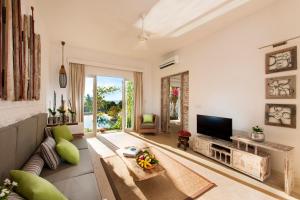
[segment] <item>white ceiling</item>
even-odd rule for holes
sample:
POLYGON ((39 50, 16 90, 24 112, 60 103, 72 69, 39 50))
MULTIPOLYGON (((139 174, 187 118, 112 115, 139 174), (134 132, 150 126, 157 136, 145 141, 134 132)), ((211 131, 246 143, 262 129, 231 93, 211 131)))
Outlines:
POLYGON ((136 58, 147 59, 151 59, 158 57, 182 47, 202 38, 219 30, 242 18, 252 14, 262 8, 276 0, 251 0, 244 5, 233 11, 215 19, 179 37, 160 37, 151 38, 148 42, 148 50, 139 50, 135 48, 138 41, 137 37, 140 31, 134 26, 142 13, 147 13, 159 0, 44 0, 38 2, 36 10, 40 13, 46 24, 47 30, 51 41, 57 42, 62 40, 66 41, 68 45, 84 48, 136 58))

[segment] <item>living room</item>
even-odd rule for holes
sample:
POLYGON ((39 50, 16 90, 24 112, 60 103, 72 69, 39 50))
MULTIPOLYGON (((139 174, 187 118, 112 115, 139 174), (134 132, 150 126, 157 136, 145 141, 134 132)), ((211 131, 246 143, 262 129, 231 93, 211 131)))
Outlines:
MULTIPOLYGON (((79 173, 89 174, 80 185, 72 172, 69 178, 59 179, 53 175, 67 174, 65 161, 61 161, 60 172, 50 171, 46 160, 40 175, 59 190, 63 196, 57 199, 169 199, 300 199, 300 188, 299 133, 298 101, 299 85, 297 64, 300 29, 298 24, 300 0, 236 0, 194 1, 186 2, 162 0, 140 1, 101 1, 91 0, 84 2, 73 0, 60 1, 14 0, 3 0, 0 5, 12 11, 0 14, 7 20, 1 24, 3 54, 1 70, 0 131, 0 176, 2 182, 11 170, 19 171, 43 141, 44 125, 53 128, 51 134, 56 139, 53 131, 56 124, 66 124, 75 139, 71 142, 79 149, 80 161, 74 168, 84 166, 79 173), (215 116, 220 120, 230 119, 230 135, 222 142, 200 131, 200 116, 208 117, 215 116), (142 157, 153 156, 158 160, 150 174, 137 163, 123 156, 122 150, 129 147, 150 151, 150 155, 144 152, 142 157), (20 77, 16 76, 16 57, 34 67, 33 82, 22 82, 22 68, 20 63, 20 77), (253 164, 262 152, 267 154, 254 168, 246 158, 237 160, 249 169, 234 167, 234 152, 250 154, 253 164), (288 61, 290 69, 273 69, 269 65, 277 55, 280 68, 288 61), (277 108, 287 111, 287 120, 273 115, 277 108), (272 80, 283 84, 283 94, 271 92, 281 86, 271 86, 272 80), (252 128, 263 135, 264 142, 254 141, 252 128), (190 137, 182 136, 182 145, 178 147, 178 135, 191 133, 190 137), (14 145, 17 150, 10 155, 9 148, 14 145), (22 153, 20 146, 24 142, 28 144, 22 153), (213 157, 215 149, 221 152, 219 157, 213 157), (82 195, 75 192, 79 187, 83 188, 82 195), (65 186, 71 180, 78 185, 65 186), (208 155, 202 152, 207 144, 208 155), (151 125, 143 123, 150 118, 151 125), (16 38, 18 27, 20 38, 16 38), (29 134, 36 131, 36 137, 29 134), (17 12, 21 20, 14 16, 17 12), (20 55, 15 55, 20 47, 20 55), (8 160, 7 155, 16 160, 8 160), (91 163, 88 167, 83 162, 91 163), (33 43, 31 34, 35 35, 33 43), (242 135, 247 138, 234 137, 242 135), (14 41, 20 41, 20 46, 14 41), (87 103, 87 93, 90 99, 87 103), (31 126, 39 128, 33 130, 31 126)), ((30 197, 21 192, 23 181, 16 181, 19 185, 13 190, 25 199, 38 199, 42 196, 30 197)), ((32 80, 24 74, 24 80, 32 80)))

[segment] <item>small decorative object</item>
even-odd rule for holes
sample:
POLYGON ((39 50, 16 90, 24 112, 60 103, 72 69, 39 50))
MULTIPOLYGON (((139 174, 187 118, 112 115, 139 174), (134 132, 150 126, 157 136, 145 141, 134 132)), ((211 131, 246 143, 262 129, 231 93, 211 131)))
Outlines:
POLYGON ((179 149, 182 144, 184 148, 184 150, 188 149, 186 148, 189 147, 189 138, 191 135, 191 133, 187 131, 183 130, 182 130, 177 133, 178 137, 178 142, 177 146, 179 149))
POLYGON ((295 99, 296 97, 296 75, 291 75, 293 76, 284 76, 271 78, 267 78, 266 81, 266 98, 269 99, 295 99))
POLYGON ((62 94, 61 97, 61 105, 59 109, 56 110, 60 113, 60 121, 63 125, 64 124, 66 123, 66 119, 65 112, 66 114, 65 102, 62 94))
POLYGON ((252 127, 251 139, 254 141, 259 142, 263 142, 265 140, 265 136, 263 130, 264 129, 258 126, 253 126, 255 127, 252 127))
POLYGON ((147 150, 143 150, 138 153, 136 157, 136 161, 139 166, 145 170, 149 170, 154 168, 159 162, 155 157, 155 156, 148 151, 147 150))
MULTIPOLYGON (((48 108, 49 114, 50 112, 51 117, 48 118, 48 124, 56 124, 56 92, 54 91, 53 105, 52 109, 50 108, 48 108)), ((51 106, 51 101, 50 104, 51 106)))
POLYGON ((268 125, 279 126, 283 127, 296 128, 296 105, 292 104, 266 104, 265 113, 265 124, 268 125))
POLYGON ((68 100, 69 104, 69 109, 68 110, 71 115, 71 120, 70 121, 71 123, 75 123, 76 121, 76 112, 75 112, 73 107, 72 106, 70 99, 68 100))
POLYGON ((0 200, 6 200, 8 199, 8 195, 11 193, 14 188, 18 186, 17 182, 13 181, 12 181, 9 179, 5 179, 3 183, 3 186, 0 186, 0 200))
POLYGON ((297 48, 296 46, 294 47, 288 48, 273 52, 266 54, 265 67, 266 74, 285 71, 296 70, 297 68, 297 48))
POLYGON ((98 130, 102 133, 103 133, 107 130, 105 128, 101 128, 98 130))
POLYGON ((171 110, 172 110, 170 118, 172 120, 177 120, 178 118, 178 112, 176 108, 176 106, 179 96, 179 88, 177 87, 172 87, 171 95, 171 99, 172 105, 173 105, 171 110))
POLYGON ((140 151, 140 149, 134 146, 127 146, 129 147, 124 147, 123 154, 125 157, 130 157, 135 158, 136 156, 140 151))
POLYGON ((62 63, 59 73, 59 82, 60 88, 66 88, 67 82, 67 76, 66 71, 64 65, 64 48, 65 42, 63 41, 61 42, 62 46, 62 63))

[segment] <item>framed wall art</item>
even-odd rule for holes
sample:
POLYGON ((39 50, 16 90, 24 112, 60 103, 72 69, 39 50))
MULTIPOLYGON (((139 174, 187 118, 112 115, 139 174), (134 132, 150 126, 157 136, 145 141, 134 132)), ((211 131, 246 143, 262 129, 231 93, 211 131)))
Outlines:
POLYGON ((266 92, 266 99, 295 99, 296 97, 296 75, 291 75, 293 76, 282 76, 278 77, 266 78, 265 88, 266 92))
POLYGON ((283 127, 296 128, 296 105, 294 104, 266 104, 265 109, 265 124, 267 125, 278 126, 283 127))
POLYGON ((297 47, 295 46, 293 47, 292 47, 273 52, 266 54, 265 61, 265 68, 266 74, 274 73, 279 72, 285 71, 296 70, 297 68, 297 47))

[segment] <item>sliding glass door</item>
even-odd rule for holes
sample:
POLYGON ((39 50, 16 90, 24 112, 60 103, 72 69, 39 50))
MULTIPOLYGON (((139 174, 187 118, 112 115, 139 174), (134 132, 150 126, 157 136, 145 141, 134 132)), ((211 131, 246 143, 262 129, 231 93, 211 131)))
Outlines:
POLYGON ((125 129, 129 129, 129 130, 133 128, 134 118, 134 92, 133 81, 129 80, 126 80, 125 83, 125 104, 126 110, 125 117, 126 115, 125 125, 126 123, 125 129))
POLYGON ((86 77, 85 80, 85 86, 84 105, 84 132, 87 133, 93 133, 94 131, 94 125, 93 127, 94 121, 94 115, 93 117, 94 109, 94 92, 93 88, 94 84, 94 77, 86 77))
POLYGON ((84 120, 84 125, 85 133, 96 133, 104 129, 107 131, 120 131, 126 129, 131 129, 133 126, 133 110, 134 106, 133 97, 133 82, 128 80, 124 80, 123 78, 113 77, 96 76, 94 77, 86 77, 85 92, 84 107, 85 111, 84 120))

